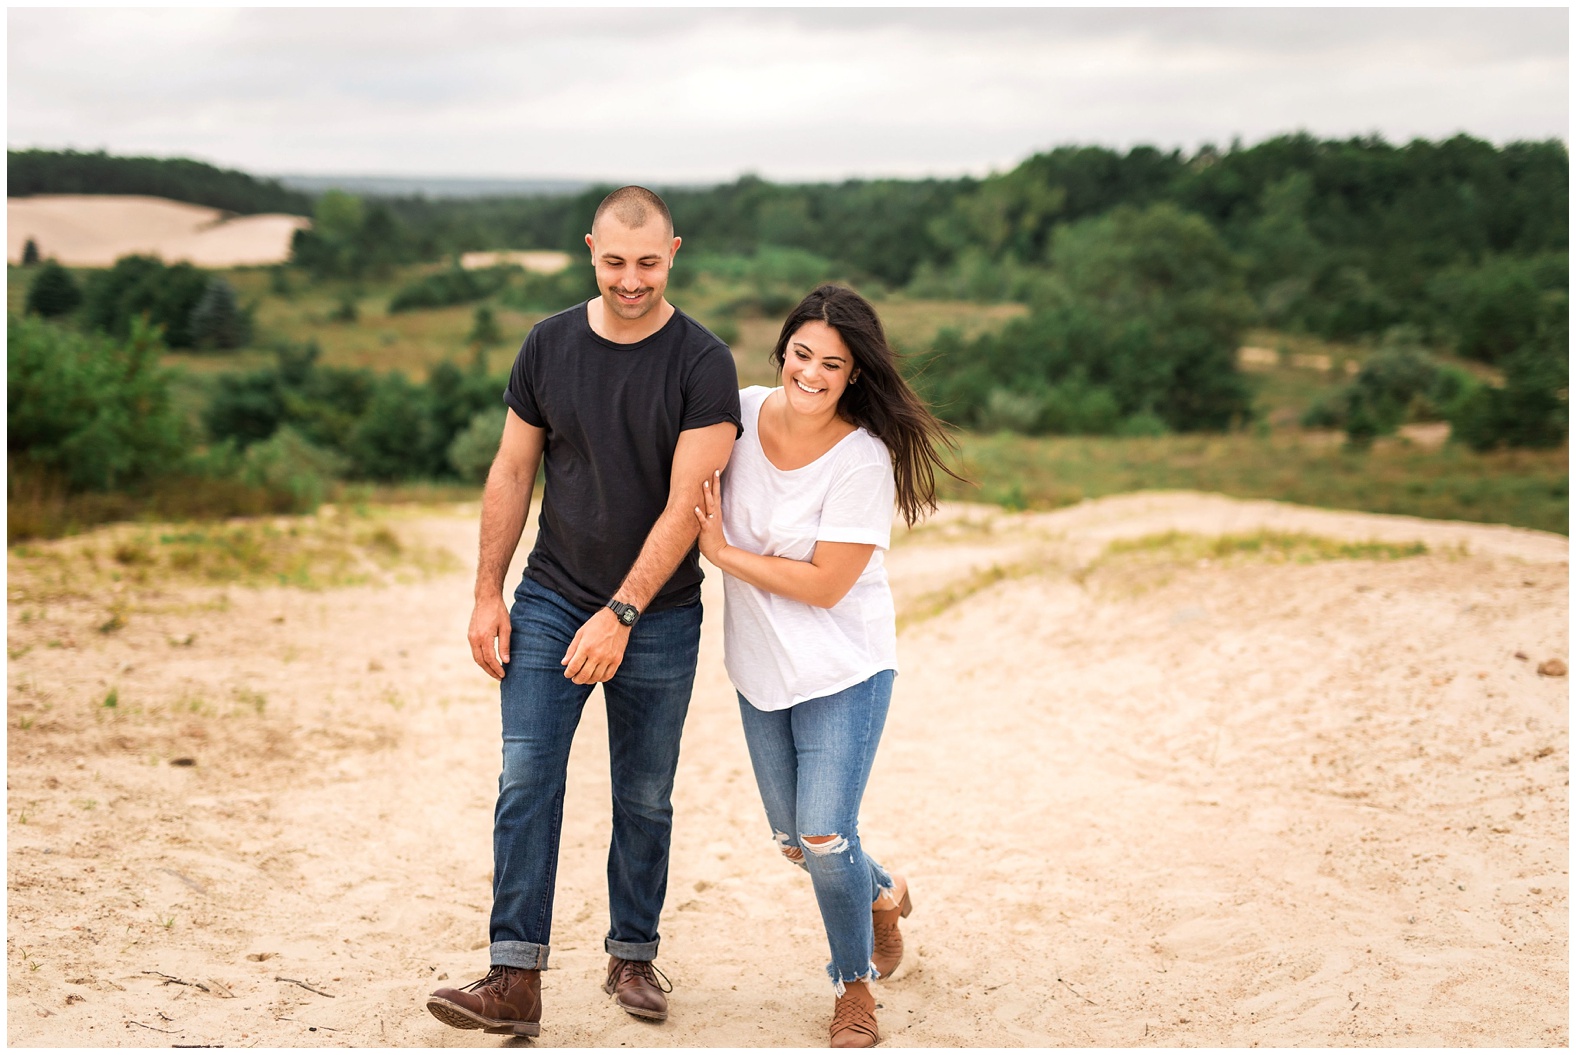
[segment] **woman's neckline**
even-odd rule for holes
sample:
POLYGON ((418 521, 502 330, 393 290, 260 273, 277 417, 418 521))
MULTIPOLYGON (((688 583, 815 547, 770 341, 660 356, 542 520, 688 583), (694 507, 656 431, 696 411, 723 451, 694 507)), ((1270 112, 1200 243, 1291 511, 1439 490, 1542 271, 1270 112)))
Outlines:
POLYGON ((766 451, 761 431, 761 420, 767 402, 773 393, 781 391, 781 386, 767 390, 766 394, 757 404, 755 426, 755 439, 764 460, 776 472, 782 474, 794 474, 810 468, 825 459, 861 430, 857 425, 814 458, 802 465, 792 468, 783 468, 777 465, 766 451))

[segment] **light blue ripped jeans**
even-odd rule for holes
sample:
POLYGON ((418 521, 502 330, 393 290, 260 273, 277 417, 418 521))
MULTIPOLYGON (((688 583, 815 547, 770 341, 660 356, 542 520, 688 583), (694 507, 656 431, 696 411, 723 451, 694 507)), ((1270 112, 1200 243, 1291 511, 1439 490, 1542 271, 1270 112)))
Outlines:
POLYGON ((831 961, 826 968, 840 997, 847 983, 878 977, 871 960, 874 942, 871 905, 881 892, 892 888, 892 879, 880 865, 863 853, 858 832, 858 812, 888 711, 895 672, 887 669, 848 689, 777 711, 761 712, 739 693, 743 729, 768 820, 783 853, 809 872, 830 945, 831 961))

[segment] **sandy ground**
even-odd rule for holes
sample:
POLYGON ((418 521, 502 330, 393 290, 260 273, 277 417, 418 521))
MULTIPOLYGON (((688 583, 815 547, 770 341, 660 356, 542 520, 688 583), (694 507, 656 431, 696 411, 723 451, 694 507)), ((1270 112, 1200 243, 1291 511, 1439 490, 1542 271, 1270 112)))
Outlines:
POLYGON ((33 238, 42 256, 72 267, 108 267, 121 257, 132 254, 157 255, 170 264, 185 261, 201 267, 219 268, 277 264, 289 259, 294 231, 311 225, 305 217, 271 214, 233 216, 216 209, 147 196, 88 195, 40 195, 7 199, 7 261, 20 264, 26 239, 33 238))
MULTIPOLYGON (((1568 660, 1568 542, 1533 531, 1333 512, 1183 493, 1121 496, 1042 515, 959 506, 897 542, 889 560, 903 618, 896 697, 862 817, 866 846, 913 884, 908 960, 877 992, 889 1046, 1568 1045, 1568 679, 1535 672, 1546 659, 1568 660), (1174 529, 1208 535, 1271 528, 1345 539, 1426 542, 1425 557, 1308 563, 1101 557, 1110 541, 1174 529)), ((806 877, 779 859, 759 807, 721 658, 719 582, 709 578, 702 655, 677 787, 674 856, 659 963, 676 985, 666 1024, 634 1021, 600 992, 608 807, 605 726, 594 695, 573 752, 543 1033, 534 1043, 448 1029, 422 1008, 430 988, 474 980, 486 969, 491 813, 499 754, 495 688, 467 658, 468 570, 336 590, 175 588, 129 606, 124 629, 101 635, 109 598, 39 604, 13 564, 8 621, 8 1042, 44 1046, 823 1046, 831 1004, 824 939, 806 877)), ((475 508, 390 522, 401 538, 449 547, 469 567, 475 508)))

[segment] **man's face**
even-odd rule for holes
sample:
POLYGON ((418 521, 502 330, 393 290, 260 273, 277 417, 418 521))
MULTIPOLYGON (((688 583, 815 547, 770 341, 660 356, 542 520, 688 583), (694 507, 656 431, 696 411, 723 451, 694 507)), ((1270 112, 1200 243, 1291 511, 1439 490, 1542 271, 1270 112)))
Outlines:
POLYGON ((635 321, 645 316, 662 302, 673 260, 681 240, 668 234, 662 221, 654 218, 637 228, 628 227, 610 213, 600 218, 586 241, 592 253, 597 282, 607 309, 626 321, 635 321))

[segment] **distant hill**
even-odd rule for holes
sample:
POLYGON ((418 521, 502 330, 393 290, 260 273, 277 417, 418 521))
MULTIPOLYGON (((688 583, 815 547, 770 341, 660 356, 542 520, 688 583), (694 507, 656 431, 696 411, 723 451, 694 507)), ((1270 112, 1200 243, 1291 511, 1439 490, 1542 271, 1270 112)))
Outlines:
POLYGON ((286 175, 277 176, 277 181, 285 187, 315 195, 333 189, 370 197, 424 197, 436 199, 452 199, 498 197, 528 197, 573 195, 595 185, 594 181, 584 180, 360 176, 286 175))
POLYGON ((119 157, 100 152, 33 150, 8 150, 8 197, 22 197, 45 194, 98 194, 148 196, 210 207, 242 215, 272 213, 311 216, 313 200, 310 195, 284 187, 278 182, 184 158, 119 157))

